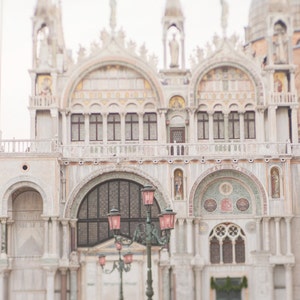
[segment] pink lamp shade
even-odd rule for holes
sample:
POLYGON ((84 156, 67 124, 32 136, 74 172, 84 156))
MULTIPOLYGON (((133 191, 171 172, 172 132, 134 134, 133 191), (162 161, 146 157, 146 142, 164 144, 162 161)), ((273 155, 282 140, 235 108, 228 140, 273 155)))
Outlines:
POLYGON ((121 215, 117 209, 113 208, 107 216, 108 216, 108 218, 110 230, 119 230, 120 228, 121 215))
POLYGON ((98 256, 98 260, 101 267, 102 266, 103 267, 106 263, 106 256, 103 254, 102 254, 98 256))
POLYGON ((152 186, 145 186, 142 190, 141 188, 143 203, 145 205, 153 205, 154 198, 154 194, 155 190, 152 186))
POLYGON ((127 252, 127 253, 123 255, 124 263, 127 264, 131 264, 133 260, 133 254, 131 252, 127 252))
POLYGON ((168 208, 159 215, 160 229, 163 230, 174 229, 175 221, 175 216, 176 214, 172 209, 168 208))

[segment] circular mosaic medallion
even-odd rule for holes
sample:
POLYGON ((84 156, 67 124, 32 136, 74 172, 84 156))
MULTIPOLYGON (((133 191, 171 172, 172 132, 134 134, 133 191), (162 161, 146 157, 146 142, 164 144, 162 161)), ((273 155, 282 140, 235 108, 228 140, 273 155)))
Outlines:
POLYGON ((232 185, 228 182, 223 182, 221 185, 220 183, 219 190, 222 195, 226 195, 227 196, 231 194, 233 190, 233 189, 232 185))
POLYGON ((241 211, 246 211, 249 207, 250 205, 248 200, 244 198, 239 198, 241 199, 237 200, 236 204, 237 208, 241 211))
POLYGON ((217 206, 217 202, 213 199, 207 199, 206 201, 205 199, 204 206, 205 210, 209 212, 212 212, 216 210, 217 206))

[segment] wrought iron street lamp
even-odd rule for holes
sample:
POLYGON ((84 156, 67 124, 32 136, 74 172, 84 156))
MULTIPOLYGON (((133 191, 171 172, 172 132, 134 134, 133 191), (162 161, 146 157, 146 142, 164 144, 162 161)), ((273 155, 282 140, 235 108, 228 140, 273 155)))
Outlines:
POLYGON ((123 300, 124 299, 123 292, 123 272, 129 272, 131 268, 131 264, 133 259, 133 256, 131 252, 128 252, 123 255, 123 260, 121 257, 122 244, 116 241, 115 246, 119 253, 119 259, 113 262, 113 266, 111 270, 104 269, 104 267, 106 263, 106 256, 103 254, 99 255, 99 263, 102 269, 106 274, 112 273, 116 268, 119 272, 120 279, 119 300, 123 300))
POLYGON ((152 274, 151 251, 152 244, 153 242, 167 248, 170 240, 171 230, 174 229, 175 217, 176 213, 172 211, 172 209, 168 208, 162 212, 159 216, 159 221, 161 233, 160 235, 159 231, 151 221, 151 208, 153 204, 154 200, 154 195, 155 189, 150 186, 146 186, 141 190, 142 194, 143 203, 146 208, 146 220, 145 224, 139 224, 136 229, 133 236, 132 241, 122 235, 120 231, 121 215, 117 209, 113 208, 108 215, 109 226, 111 231, 113 231, 116 243, 124 244, 129 245, 135 241, 146 245, 147 261, 147 282, 146 295, 148 300, 152 300, 154 294, 152 284, 152 274))

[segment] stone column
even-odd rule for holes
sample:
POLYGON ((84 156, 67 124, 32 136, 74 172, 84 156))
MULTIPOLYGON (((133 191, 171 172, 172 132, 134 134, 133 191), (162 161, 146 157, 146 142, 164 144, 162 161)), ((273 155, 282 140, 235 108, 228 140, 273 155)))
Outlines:
POLYGON ((54 282, 56 281, 54 281, 56 270, 55 268, 47 267, 45 268, 46 272, 46 285, 47 289, 46 294, 46 299, 49 300, 54 300, 55 293, 54 282))
MULTIPOLYGON (((10 299, 8 297, 8 277, 9 273, 7 269, 0 269, 0 300, 6 300, 10 299)), ((6 267, 8 267, 7 265, 6 267)))
POLYGON ((229 114, 224 112, 224 138, 225 142, 228 142, 229 140, 229 114))
POLYGON ((258 142, 262 142, 265 141, 264 132, 265 125, 264 124, 264 110, 263 108, 259 108, 256 112, 256 116, 257 122, 256 120, 257 126, 255 126, 257 140, 258 142))
POLYGON ((34 109, 30 109, 30 139, 33 140, 35 139, 36 131, 36 110, 34 109))
POLYGON ((139 126, 139 144, 143 144, 143 114, 141 111, 139 114, 138 112, 139 126))
POLYGON ((263 230, 264 228, 263 240, 264 244, 263 245, 263 250, 268 251, 270 250, 270 239, 269 226, 269 222, 270 218, 265 217, 264 219, 263 217, 263 230))
POLYGON ((61 113, 62 117, 62 141, 63 145, 66 145, 67 143, 67 127, 68 129, 67 122, 67 115, 66 117, 67 112, 66 111, 62 111, 61 113))
POLYGON ((194 267, 195 279, 195 300, 202 300, 202 294, 201 296, 202 290, 202 275, 201 277, 202 271, 202 267, 196 266, 194 267))
POLYGON ((294 267, 290 264, 286 264, 285 267, 285 279, 286 291, 286 295, 285 300, 293 300, 293 284, 292 267, 294 267))
POLYGON ((195 109, 189 109, 187 110, 189 117, 189 122, 190 126, 189 127, 190 131, 189 140, 188 142, 192 144, 196 143, 197 139, 196 133, 197 131, 197 119, 195 118, 196 114, 195 113, 195 109))
POLYGON ((76 251, 77 249, 76 232, 76 227, 77 219, 72 219, 71 221, 70 219, 71 233, 71 252, 76 251))
POLYGON ((85 144, 88 145, 89 143, 90 138, 89 135, 89 119, 90 115, 87 113, 85 113, 84 116, 84 128, 85 136, 84 134, 85 144))
POLYGON ((51 244, 51 256, 56 257, 58 257, 57 240, 57 225, 58 217, 52 216, 51 219, 51 231, 52 235, 51 244))
POLYGON ((211 142, 211 144, 214 140, 213 119, 213 112, 211 111, 206 112, 208 113, 209 125, 209 142, 211 142))
POLYGON ((194 222, 195 226, 194 231, 195 250, 195 256, 200 256, 200 219, 195 219, 194 222))
POLYGON ((71 267, 70 270, 70 300, 77 300, 77 296, 78 292, 77 273, 78 267, 71 267))
POLYGON ((276 112, 277 106, 269 106, 268 111, 269 130, 270 142, 276 142, 277 140, 277 123, 276 112))
POLYGON ((44 252, 43 257, 45 258, 49 256, 49 217, 47 216, 42 216, 42 218, 44 221, 44 252))
POLYGON ((179 227, 178 229, 179 239, 180 243, 177 243, 178 254, 179 253, 184 253, 186 250, 186 242, 184 230, 184 221, 186 221, 182 218, 178 218, 179 227))
POLYGON ((126 115, 125 112, 121 112, 120 115, 120 124, 121 136, 121 140, 120 140, 122 144, 125 144, 125 132, 126 128, 124 127, 126 127, 125 120, 126 115))
POLYGON ((261 249, 261 218, 259 217, 257 218, 256 219, 256 251, 260 251, 261 249))
POLYGON ((244 121, 244 113, 246 112, 239 112, 240 129, 240 140, 242 143, 245 139, 245 129, 244 124, 245 126, 244 121))
POLYGON ((292 135, 292 143, 298 143, 298 120, 297 115, 298 109, 298 105, 294 105, 290 108, 292 108, 291 117, 291 123, 292 129, 291 127, 292 135))
POLYGON ((7 218, 1 218, 0 229, 0 259, 6 259, 7 257, 7 218))
POLYGON ((281 255, 281 248, 280 231, 280 219, 282 218, 276 217, 275 220, 275 237, 276 241, 275 239, 276 245, 276 255, 281 255))
POLYGON ((69 220, 65 219, 63 219, 61 220, 62 228, 62 236, 63 234, 62 241, 62 260, 64 261, 68 261, 68 255, 70 242, 69 233, 69 220))
POLYGON ((187 240, 186 245, 187 243, 187 248, 186 250, 188 254, 192 254, 193 252, 193 240, 194 242, 193 235, 193 219, 186 219, 187 228, 186 233, 187 240))
POLYGON ((61 276, 61 300, 67 300, 67 268, 60 268, 61 276))
POLYGON ((287 250, 286 255, 292 255, 291 246, 291 217, 285 217, 286 227, 286 241, 287 245, 286 252, 287 250))
POLYGON ((103 123, 103 144, 106 144, 107 142, 107 117, 108 117, 107 113, 102 113, 103 123))

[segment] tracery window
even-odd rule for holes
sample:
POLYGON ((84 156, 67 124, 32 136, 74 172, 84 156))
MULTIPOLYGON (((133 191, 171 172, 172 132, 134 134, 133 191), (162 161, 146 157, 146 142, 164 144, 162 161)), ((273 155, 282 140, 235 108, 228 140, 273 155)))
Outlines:
POLYGON ((117 113, 111 113, 108 115, 107 122, 107 133, 108 141, 120 141, 121 139, 121 124, 120 115, 117 113))
POLYGON ((198 140, 207 140, 209 137, 209 121, 208 114, 205 112, 198 112, 197 116, 198 128, 198 140))
POLYGON ((71 140, 74 141, 84 141, 85 136, 85 132, 84 115, 82 114, 72 114, 71 117, 71 140))
POLYGON ((89 118, 89 132, 90 140, 93 141, 102 141, 103 139, 103 124, 102 115, 100 114, 91 114, 89 118))
MULTIPOLYGON (((100 184, 89 191, 82 201, 79 208, 77 218, 77 243, 79 247, 92 247, 113 237, 109 229, 108 223, 107 214, 112 208, 117 208, 121 213, 121 232, 128 237, 132 237, 137 226, 140 223, 145 224, 146 210, 143 204, 141 196, 141 189, 143 186, 133 181, 122 179, 114 179, 100 184)), ((152 219, 157 226, 159 228, 157 215, 161 212, 155 199, 155 202, 151 209, 152 219)))
POLYGON ((214 139, 224 139, 224 116, 222 112, 215 112, 213 116, 213 121, 214 139))
POLYGON ((236 225, 231 223, 225 223, 217 225, 210 234, 210 262, 213 264, 218 264, 222 263, 226 264, 239 263, 245 263, 245 235, 242 229, 236 225))
POLYGON ((244 131, 245 139, 255 139, 256 137, 255 119, 255 112, 251 111, 247 111, 249 112, 245 112, 244 119, 244 131))
POLYGON ((135 113, 127 113, 125 119, 125 136, 127 141, 134 141, 139 139, 139 122, 138 115, 135 113))
POLYGON ((143 117, 143 134, 144 140, 157 140, 157 117, 156 113, 145 113, 143 117))
POLYGON ((239 116, 238 112, 230 112, 229 116, 228 117, 229 129, 228 127, 229 132, 228 133, 229 139, 239 139, 240 137, 240 123, 239 116))

